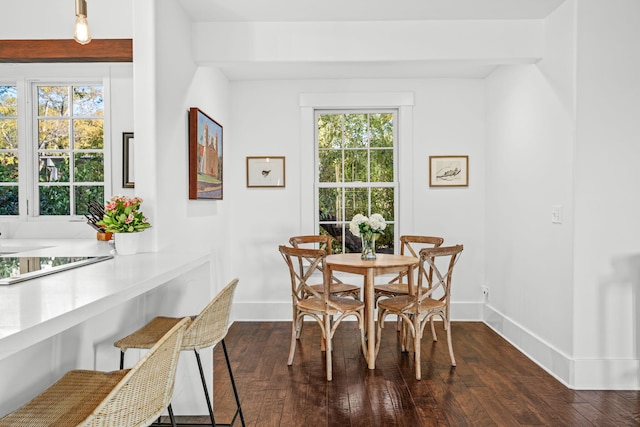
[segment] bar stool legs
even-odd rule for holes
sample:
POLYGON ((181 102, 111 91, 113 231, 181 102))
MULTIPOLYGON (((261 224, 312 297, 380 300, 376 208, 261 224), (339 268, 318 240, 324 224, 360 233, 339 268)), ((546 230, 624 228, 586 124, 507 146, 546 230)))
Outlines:
POLYGON ((237 408, 233 418, 230 424, 233 425, 234 422, 239 413, 240 417, 242 427, 245 427, 245 422, 238 393, 233 375, 231 366, 226 346, 224 339, 221 340, 224 353, 229 374, 234 395, 236 402, 237 408))
POLYGON ((210 398, 207 390, 206 381, 203 370, 199 353, 197 350, 194 350, 199 369, 204 392, 210 416, 212 426, 229 427, 234 425, 237 417, 240 416, 241 425, 244 427, 246 426, 242 410, 240 401, 235 382, 226 346, 225 340, 222 338, 221 342, 230 379, 236 403, 236 409, 232 418, 229 424, 216 424, 214 414, 212 407, 210 398))
MULTIPOLYGON (((240 401, 235 382, 225 341, 222 338, 221 342, 230 379, 236 403, 237 406, 230 424, 218 424, 216 423, 211 401, 207 388, 206 380, 199 352, 196 348, 194 352, 198 366, 199 371, 211 423, 211 426, 218 427, 230 427, 234 425, 237 417, 240 416, 241 425, 244 427, 246 426, 242 410, 240 401)), ((177 427, 171 405, 169 405, 168 408, 169 415, 172 427, 177 427)), ((121 351, 120 358, 120 369, 123 369, 124 363, 124 352, 121 351)), ((201 425, 199 424, 188 424, 191 425, 201 425)))

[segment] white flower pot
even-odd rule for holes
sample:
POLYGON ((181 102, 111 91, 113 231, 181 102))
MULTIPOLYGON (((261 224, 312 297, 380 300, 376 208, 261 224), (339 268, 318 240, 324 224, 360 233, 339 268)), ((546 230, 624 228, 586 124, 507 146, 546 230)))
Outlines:
POLYGON ((114 233, 115 245, 116 253, 119 255, 129 255, 136 254, 138 250, 139 238, 139 233, 135 232, 131 233, 114 233))

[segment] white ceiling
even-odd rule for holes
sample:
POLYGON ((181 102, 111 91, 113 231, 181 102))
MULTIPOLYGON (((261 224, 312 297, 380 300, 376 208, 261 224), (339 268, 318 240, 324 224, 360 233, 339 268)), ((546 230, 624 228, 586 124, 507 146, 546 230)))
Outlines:
POLYGON ((326 21, 376 21, 482 19, 540 19, 546 17, 565 0, 178 0, 194 22, 232 21, 269 22, 326 21))
MULTIPOLYGON (((566 0, 267 0, 178 0, 193 22, 269 22, 386 21, 457 20, 485 20, 544 19, 566 0)), ((231 80, 284 79, 415 78, 436 77, 469 78, 484 78, 493 71, 498 64, 459 62, 424 61, 408 63, 404 62, 364 63, 345 62, 321 63, 289 62, 285 64, 232 63, 214 64, 231 80)))

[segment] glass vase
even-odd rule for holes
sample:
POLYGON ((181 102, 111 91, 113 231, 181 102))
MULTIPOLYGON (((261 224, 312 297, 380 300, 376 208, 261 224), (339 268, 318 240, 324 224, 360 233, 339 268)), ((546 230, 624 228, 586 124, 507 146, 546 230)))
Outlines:
POLYGON ((377 233, 362 233, 361 238, 362 243, 362 247, 361 260, 375 260, 376 258, 375 245, 375 241, 377 237, 377 233))

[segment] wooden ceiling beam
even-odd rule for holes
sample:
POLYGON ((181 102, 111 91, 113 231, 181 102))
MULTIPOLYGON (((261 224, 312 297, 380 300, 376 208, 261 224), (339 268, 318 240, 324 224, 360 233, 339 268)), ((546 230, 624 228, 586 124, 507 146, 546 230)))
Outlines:
POLYGON ((65 39, 51 40, 0 40, 0 63, 63 63, 86 62, 133 62, 133 56, 132 39, 94 39, 86 45, 81 45, 72 39, 65 39))

